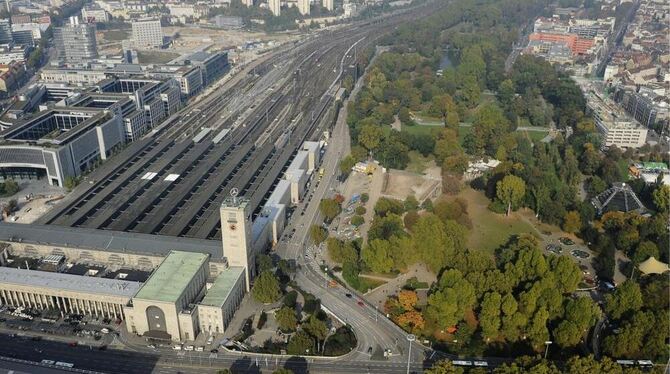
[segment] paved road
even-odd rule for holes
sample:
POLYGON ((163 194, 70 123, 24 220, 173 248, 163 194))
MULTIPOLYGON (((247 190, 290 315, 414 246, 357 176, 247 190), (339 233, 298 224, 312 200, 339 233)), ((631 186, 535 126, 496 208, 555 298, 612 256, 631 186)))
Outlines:
MULTIPOLYGON (((102 351, 84 346, 72 347, 66 344, 44 340, 37 342, 21 338, 11 338, 6 335, 0 335, 0 356, 8 358, 39 362, 43 359, 73 363, 75 368, 104 373, 144 374, 149 373, 213 373, 218 369, 232 367, 235 373, 253 373, 270 372, 281 367, 291 368, 297 373, 402 373, 406 370, 404 366, 392 362, 360 361, 345 361, 334 359, 323 360, 297 357, 243 354, 214 354, 207 352, 133 352, 110 349, 102 351)), ((418 362, 412 365, 412 371, 419 372, 423 369, 423 362, 418 362)), ((27 372, 42 372, 42 366, 37 365, 27 372)))

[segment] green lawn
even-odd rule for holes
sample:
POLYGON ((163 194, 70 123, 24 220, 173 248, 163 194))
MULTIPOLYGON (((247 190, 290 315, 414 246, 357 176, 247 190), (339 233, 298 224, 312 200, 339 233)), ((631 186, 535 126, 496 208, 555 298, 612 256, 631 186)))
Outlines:
POLYGON ((359 277, 359 287, 356 289, 360 292, 365 293, 382 285, 386 283, 382 281, 374 279, 367 278, 360 276, 359 277))
POLYGON ((412 113, 412 115, 415 121, 422 126, 436 126, 440 127, 445 125, 442 119, 437 117, 432 117, 424 114, 418 113, 412 113))
POLYGON ((524 220, 519 213, 514 213, 508 217, 493 212, 488 209, 489 201, 482 192, 474 190, 470 188, 466 188, 457 196, 462 198, 468 202, 468 213, 473 225, 470 231, 468 240, 469 248, 475 249, 479 249, 491 252, 507 242, 510 236, 525 233, 529 233, 538 236, 539 232, 529 223, 524 220))
POLYGON ((531 131, 521 130, 520 132, 532 142, 540 141, 541 140, 547 136, 549 132, 547 131, 531 131))
POLYGON ((414 135, 423 134, 427 134, 429 135, 434 132, 440 131, 444 126, 442 125, 438 126, 426 125, 416 125, 410 126, 402 125, 402 130, 403 132, 407 132, 414 135))
POLYGON ((427 157, 422 156, 419 152, 415 151, 410 151, 408 154, 409 158, 409 162, 405 170, 416 173, 422 173, 426 168, 431 161, 434 161, 434 156, 430 155, 427 157))
POLYGON ((630 161, 626 159, 622 159, 617 162, 617 163, 620 173, 622 177, 623 181, 625 181, 629 180, 629 169, 628 171, 630 161))

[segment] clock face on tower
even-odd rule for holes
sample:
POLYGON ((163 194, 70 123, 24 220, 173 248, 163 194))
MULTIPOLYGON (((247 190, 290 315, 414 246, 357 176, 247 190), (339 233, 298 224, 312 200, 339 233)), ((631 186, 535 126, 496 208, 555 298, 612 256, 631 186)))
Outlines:
POLYGON ((231 224, 230 223, 229 228, 231 231, 235 231, 236 229, 237 228, 235 224, 231 224))

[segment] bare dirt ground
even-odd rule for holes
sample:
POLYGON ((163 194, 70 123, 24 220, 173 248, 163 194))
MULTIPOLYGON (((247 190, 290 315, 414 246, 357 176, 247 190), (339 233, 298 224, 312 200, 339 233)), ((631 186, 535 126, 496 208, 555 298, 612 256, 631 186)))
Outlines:
POLYGON ((411 195, 414 195, 420 203, 427 198, 432 198, 436 197, 435 193, 441 193, 441 181, 438 174, 436 178, 434 171, 429 169, 426 175, 419 174, 406 171, 390 169, 384 176, 384 185, 381 193, 384 196, 402 200, 411 195))
POLYGON ((241 30, 227 30, 196 27, 163 27, 164 35, 173 35, 179 32, 179 36, 175 41, 170 49, 176 52, 185 53, 199 47, 210 44, 214 44, 217 49, 226 49, 236 47, 242 45, 248 41, 253 41, 266 42, 273 41, 277 43, 282 43, 291 40, 297 39, 299 35, 286 33, 268 34, 261 32, 249 32, 241 30))
MULTIPOLYGON (((267 34, 263 32, 249 32, 241 30, 228 30, 190 26, 188 27, 163 27, 163 33, 167 36, 178 36, 169 48, 162 50, 150 50, 154 53, 169 53, 186 54, 202 49, 220 50, 233 48, 244 45, 246 41, 261 42, 273 42, 278 44, 297 39, 301 36, 295 33, 285 33, 267 34)), ((108 30, 97 33, 99 50, 102 55, 115 55, 121 52, 123 39, 130 39, 132 35, 131 29, 108 30)))
POLYGON ((58 203, 58 198, 64 195, 65 191, 61 188, 50 186, 45 180, 27 180, 25 181, 18 181, 20 188, 19 192, 11 197, 0 198, 0 205, 4 206, 9 200, 16 199, 19 209, 7 220, 11 222, 26 224, 33 222, 50 210, 58 203), (29 201, 26 196, 32 194, 33 196, 29 201))

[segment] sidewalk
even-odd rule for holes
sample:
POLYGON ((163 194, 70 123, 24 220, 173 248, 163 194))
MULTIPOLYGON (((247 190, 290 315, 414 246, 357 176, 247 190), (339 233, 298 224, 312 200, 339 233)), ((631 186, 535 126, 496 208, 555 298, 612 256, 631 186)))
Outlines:
MULTIPOLYGON (((387 282, 364 295, 365 299, 372 304, 382 308, 388 296, 390 296, 398 292, 404 286, 409 278, 416 277, 418 281, 428 283, 429 285, 436 281, 435 275, 426 268, 425 264, 415 264, 410 267, 406 273, 402 274, 395 278, 387 281, 387 282)), ((381 278, 379 277, 370 277, 373 278, 381 278)))

